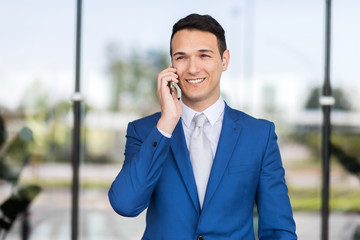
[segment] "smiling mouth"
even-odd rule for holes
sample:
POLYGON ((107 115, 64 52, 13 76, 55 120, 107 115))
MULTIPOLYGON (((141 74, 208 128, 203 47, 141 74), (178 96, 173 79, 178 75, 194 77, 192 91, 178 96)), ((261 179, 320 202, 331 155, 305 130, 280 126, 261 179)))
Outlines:
POLYGON ((195 79, 187 79, 186 81, 191 84, 197 84, 202 82, 205 81, 205 78, 199 78, 195 79))

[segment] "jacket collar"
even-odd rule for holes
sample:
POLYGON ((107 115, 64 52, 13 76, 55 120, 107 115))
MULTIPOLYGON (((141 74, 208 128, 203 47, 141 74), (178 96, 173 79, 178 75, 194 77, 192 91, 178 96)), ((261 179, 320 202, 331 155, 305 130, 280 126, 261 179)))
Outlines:
MULTIPOLYGON (((241 131, 241 127, 236 116, 235 111, 225 104, 225 109, 223 123, 218 145, 214 161, 208 183, 203 206, 202 211, 205 210, 217 188, 221 180, 235 147, 241 131)), ((174 131, 171 146, 177 165, 194 206, 197 212, 200 213, 200 207, 195 180, 185 139, 181 121, 180 120, 174 131)))
POLYGON ((231 109, 226 103, 224 115, 223 124, 214 161, 210 175, 205 196, 203 207, 203 211, 205 210, 216 190, 224 174, 230 159, 232 155, 240 135, 241 130, 241 126, 238 118, 235 113, 235 110, 231 109))
POLYGON ((178 169, 181 175, 190 197, 197 212, 200 213, 200 206, 197 191, 196 184, 188 151, 185 138, 183 129, 181 121, 179 121, 173 133, 172 137, 171 146, 178 169))

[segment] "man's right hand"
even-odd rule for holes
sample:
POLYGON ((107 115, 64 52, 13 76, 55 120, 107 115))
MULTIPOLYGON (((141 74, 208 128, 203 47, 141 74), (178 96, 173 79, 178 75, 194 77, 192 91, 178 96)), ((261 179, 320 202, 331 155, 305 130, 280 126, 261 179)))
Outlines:
POLYGON ((158 74, 157 85, 157 96, 160 104, 161 110, 161 116, 157 124, 157 128, 171 135, 175 128, 181 116, 182 112, 182 106, 180 102, 177 97, 177 92, 176 87, 173 94, 171 94, 169 86, 170 81, 173 81, 174 83, 178 83, 178 76, 176 73, 176 68, 169 67, 158 74))

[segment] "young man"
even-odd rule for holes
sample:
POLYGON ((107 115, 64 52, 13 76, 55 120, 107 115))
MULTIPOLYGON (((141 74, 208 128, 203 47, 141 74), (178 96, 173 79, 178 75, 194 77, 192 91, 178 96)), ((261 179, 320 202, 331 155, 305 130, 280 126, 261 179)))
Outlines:
POLYGON ((216 20, 207 15, 192 14, 180 20, 174 25, 171 40, 171 55, 173 67, 168 68, 159 73, 157 94, 162 112, 129 123, 127 134, 124 165, 109 191, 110 203, 116 212, 124 216, 136 216, 147 208, 146 229, 142 239, 156 240, 167 239, 229 240, 254 239, 253 216, 253 208, 256 203, 259 216, 259 239, 297 239, 292 211, 284 178, 284 173, 273 123, 255 119, 226 105, 220 95, 220 81, 222 72, 228 68, 230 56, 226 46, 224 30, 216 20), (181 100, 177 100, 177 92, 172 93, 168 86, 171 81, 178 84, 181 90, 181 100))

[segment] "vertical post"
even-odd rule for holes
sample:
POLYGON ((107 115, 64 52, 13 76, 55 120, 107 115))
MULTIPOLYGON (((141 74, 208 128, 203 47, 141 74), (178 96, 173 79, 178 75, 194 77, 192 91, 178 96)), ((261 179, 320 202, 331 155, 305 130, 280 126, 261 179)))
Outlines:
POLYGON ((77 0, 77 12, 76 35, 76 57, 75 80, 75 93, 72 98, 73 102, 74 124, 73 128, 72 165, 73 170, 72 189, 72 205, 71 228, 71 240, 78 240, 78 213, 79 209, 78 205, 79 185, 79 169, 80 149, 81 111, 81 107, 82 97, 80 91, 80 70, 81 48, 81 24, 82 0, 77 0))
POLYGON ((30 214, 28 207, 23 213, 22 215, 21 226, 21 240, 29 240, 31 228, 29 216, 30 214))
POLYGON ((323 177, 322 194, 322 206, 321 213, 322 217, 321 224, 321 240, 328 240, 329 218, 329 196, 330 164, 330 160, 331 146, 330 142, 331 130, 331 123, 330 119, 331 107, 335 101, 332 95, 330 80, 330 65, 331 33, 331 0, 326 0, 326 23, 325 64, 325 70, 323 90, 322 95, 320 98, 320 104, 322 107, 323 115, 322 138, 322 173, 323 177))

